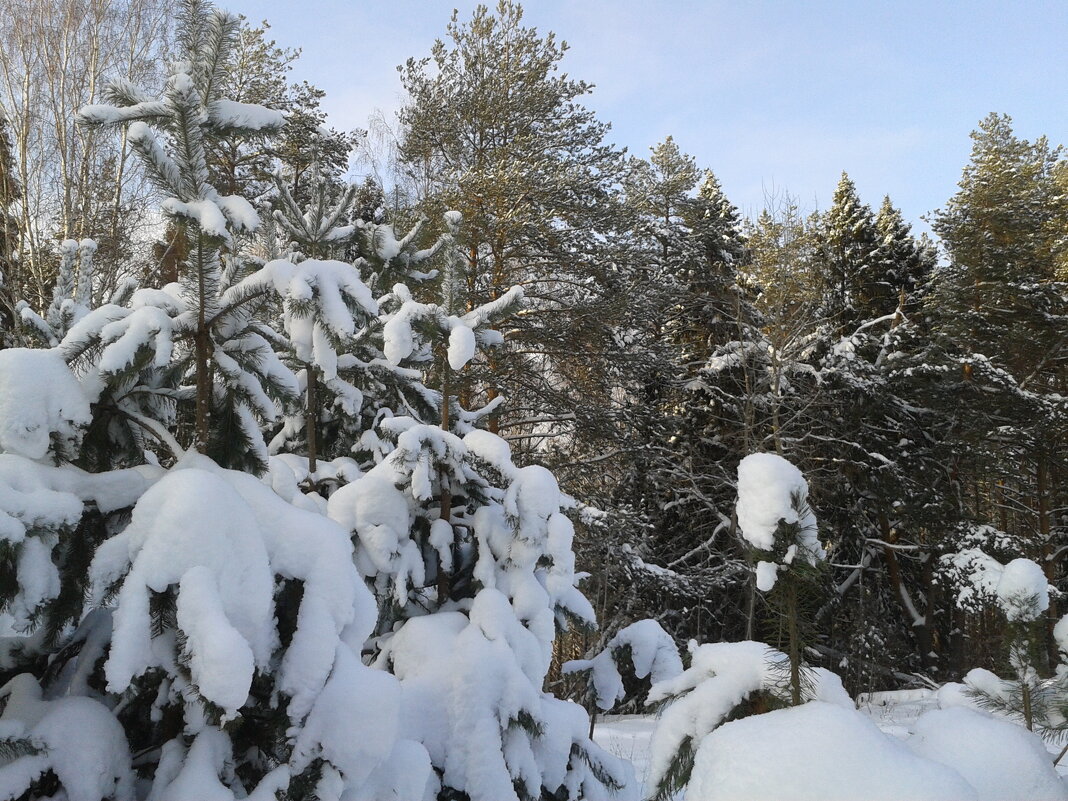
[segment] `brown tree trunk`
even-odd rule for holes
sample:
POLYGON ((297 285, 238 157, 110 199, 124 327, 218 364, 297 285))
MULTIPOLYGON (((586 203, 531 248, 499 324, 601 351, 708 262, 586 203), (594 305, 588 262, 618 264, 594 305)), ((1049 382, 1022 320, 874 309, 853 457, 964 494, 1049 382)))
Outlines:
POLYGON ((890 528, 889 521, 885 513, 881 512, 879 516, 880 526, 884 542, 889 544, 883 546, 883 552, 887 565, 888 577, 893 594, 898 600, 912 623, 911 627, 914 633, 923 669, 928 671, 932 666, 933 642, 929 617, 929 608, 927 614, 921 617, 919 611, 912 603, 902 578, 900 566, 895 550, 892 546, 897 543, 897 534, 890 528))
MULTIPOLYGON (((1054 548, 1051 536, 1049 477, 1049 463, 1044 454, 1039 454, 1036 465, 1036 504, 1038 519, 1038 528, 1042 549, 1042 566, 1048 583, 1055 586, 1056 578, 1056 567, 1052 557, 1054 548)), ((1057 599, 1051 595, 1046 616, 1045 636, 1049 665, 1054 665, 1058 660, 1058 647, 1053 635, 1053 630, 1058 620, 1057 599)))

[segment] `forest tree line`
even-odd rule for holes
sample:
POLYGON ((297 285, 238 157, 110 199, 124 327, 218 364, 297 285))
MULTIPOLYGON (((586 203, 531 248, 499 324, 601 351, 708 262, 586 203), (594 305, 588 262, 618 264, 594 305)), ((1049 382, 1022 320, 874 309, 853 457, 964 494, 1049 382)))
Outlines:
MULTIPOLYGON (((784 637, 753 580, 753 560, 734 517, 737 465, 745 455, 766 450, 789 458, 806 476, 828 563, 806 608, 810 646, 858 690, 903 680, 902 670, 946 681, 975 666, 997 666, 1004 626, 988 599, 974 592, 964 566, 984 554, 1004 563, 1022 555, 1041 563, 1052 586, 1063 587, 1068 505, 1064 453, 1068 367, 1068 162, 1059 146, 1018 138, 1004 113, 980 120, 958 188, 929 219, 937 240, 916 235, 891 198, 862 198, 844 172, 827 210, 807 211, 786 193, 748 220, 732 205, 716 177, 667 138, 642 159, 612 144, 610 127, 583 104, 594 87, 565 73, 567 44, 523 24, 521 7, 506 0, 465 20, 454 15, 442 39, 398 69, 406 98, 397 118, 354 133, 327 128, 320 88, 287 77, 299 53, 275 45, 268 25, 242 22, 219 95, 284 111, 284 125, 267 136, 249 128, 222 130, 205 145, 208 184, 222 195, 244 197, 271 224, 226 246, 261 264, 277 256, 305 209, 343 209, 331 224, 414 231, 399 247, 415 254, 454 234, 465 263, 427 280, 470 313, 522 286, 525 303, 503 325, 504 339, 457 371, 433 370, 427 385, 459 400, 457 409, 484 408, 488 428, 511 443, 516 465, 547 465, 585 509, 575 545, 604 638, 637 619, 655 617, 678 641, 760 639, 776 645, 784 637), (463 217, 454 233, 442 219, 448 209, 463 217)), ((178 43, 173 8, 155 0, 56 0, 44 14, 35 0, 3 0, 0 11, 0 311, 4 347, 27 346, 41 333, 26 321, 69 288, 75 255, 65 241, 95 240, 93 302, 99 304, 132 286, 158 289, 180 279, 190 260, 188 228, 158 211, 160 193, 124 126, 78 123, 77 111, 101 103, 109 80, 161 90, 178 43)), ((229 419, 212 406, 207 385, 175 396, 179 441, 199 441, 221 465, 262 471, 268 442, 327 461, 365 450, 375 409, 348 421, 310 362, 304 391, 290 403, 300 424, 229 419)), ((75 462, 91 470, 135 465, 145 459, 141 439, 117 452, 108 432, 87 437, 75 462)), ((371 256, 354 240, 317 238, 305 230, 304 255, 354 262, 371 256)), ((1052 627, 1065 607, 1054 597, 1048 611, 1048 656, 1055 660, 1052 627)))

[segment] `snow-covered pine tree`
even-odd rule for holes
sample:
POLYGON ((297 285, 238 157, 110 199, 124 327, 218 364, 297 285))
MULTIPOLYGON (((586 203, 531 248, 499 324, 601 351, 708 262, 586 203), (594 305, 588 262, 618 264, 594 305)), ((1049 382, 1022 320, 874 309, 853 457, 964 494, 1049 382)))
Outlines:
POLYGON ((86 799, 185 798, 338 798, 347 791, 429 798, 436 786, 424 748, 398 738, 399 689, 394 678, 360 663, 360 648, 375 624, 375 604, 354 566, 347 533, 317 512, 295 508, 252 476, 219 468, 204 456, 190 455, 168 472, 152 466, 90 474, 65 463, 57 443, 75 444, 90 419, 88 394, 55 349, 0 351, 3 427, 0 431, 0 488, 5 639, 0 659, 10 680, 2 687, 5 752, 0 768, 0 786, 13 797, 67 796, 86 799))
POLYGON ((622 175, 623 153, 605 140, 608 126, 581 104, 591 85, 560 71, 568 47, 555 36, 525 25, 522 6, 510 0, 493 4, 477 6, 467 21, 454 12, 445 36, 434 44, 427 59, 410 59, 399 71, 409 99, 399 113, 401 128, 400 157, 404 175, 418 182, 417 198, 436 210, 453 209, 463 214, 464 226, 459 236, 466 267, 467 297, 474 306, 490 302, 520 282, 527 290, 528 308, 513 321, 513 334, 485 365, 478 360, 467 369, 471 392, 490 400, 505 386, 511 386, 508 416, 490 419, 490 428, 509 428, 521 453, 569 448, 571 436, 588 437, 610 425, 605 416, 610 391, 600 362, 607 345, 614 296, 611 246, 620 222, 614 187, 622 175))
POLYGON ((93 260, 97 247, 93 239, 85 239, 80 242, 68 238, 59 244, 59 265, 51 303, 43 315, 36 314, 25 301, 18 304, 20 321, 30 338, 47 347, 54 347, 64 338, 74 324, 81 320, 92 306, 93 260))
MULTIPOLYGON (((310 293, 290 291, 285 300, 283 326, 290 337, 290 351, 305 400, 299 415, 288 417, 272 443, 272 450, 304 451, 309 459, 307 469, 291 466, 327 491, 340 480, 336 469, 315 478, 317 460, 357 459, 363 469, 371 468, 384 454, 373 431, 379 419, 400 408, 420 419, 433 419, 439 407, 438 394, 424 386, 420 372, 385 358, 383 335, 391 311, 398 309, 407 293, 406 282, 423 282, 436 278, 439 270, 429 268, 443 246, 454 247, 452 237, 457 218, 449 215, 445 232, 425 248, 420 238, 426 221, 420 220, 400 239, 390 225, 358 219, 345 224, 359 187, 352 185, 333 201, 324 181, 312 182, 312 207, 301 208, 280 177, 276 179, 277 197, 274 218, 289 242, 287 260, 306 272, 327 257, 355 251, 360 254, 351 266, 332 260, 332 272, 340 277, 348 274, 366 282, 369 290, 399 287, 381 297, 384 310, 379 316, 379 303, 359 311, 346 330, 321 316, 330 304, 321 304, 318 318, 314 301, 321 291, 313 280, 310 293)), ((333 310, 345 317, 339 306, 333 310)))
POLYGON ((400 678, 406 704, 402 734, 425 745, 441 783, 441 798, 465 797, 477 801, 553 798, 627 798, 633 792, 625 765, 597 748, 589 738, 589 719, 581 707, 542 693, 557 630, 573 624, 594 626, 593 610, 576 585, 572 547, 574 528, 564 511, 576 503, 561 493, 552 474, 541 466, 515 467, 507 441, 476 426, 501 400, 471 413, 456 398, 450 373, 462 370, 480 347, 496 347, 501 336, 488 326, 511 312, 522 296, 516 288, 490 303, 466 311, 461 257, 450 238, 441 247, 443 258, 440 303, 419 303, 402 283, 384 298, 383 353, 389 362, 436 372, 442 390, 436 417, 428 420, 409 415, 381 415, 375 432, 382 452, 377 466, 330 496, 327 513, 354 534, 357 566, 374 590, 381 609, 376 629, 377 664, 400 678))
POLYGON ((174 367, 173 317, 180 301, 164 292, 137 289, 132 281, 123 282, 105 302, 97 304, 92 297, 96 289, 92 270, 95 242, 87 238, 81 242, 66 240, 61 243, 57 281, 49 307, 39 313, 22 300, 18 303, 20 339, 35 346, 51 348, 80 376, 91 404, 91 418, 75 452, 63 452, 58 455, 92 471, 100 471, 157 461, 154 451, 162 448, 164 458, 180 456, 183 451, 167 429, 174 422, 180 370, 174 367))
POLYGON ((255 416, 270 420, 276 415, 276 402, 296 394, 292 376, 277 360, 268 334, 254 319, 248 306, 254 299, 231 290, 247 267, 237 238, 258 228, 259 218, 245 197, 220 194, 210 182, 209 152, 217 141, 229 138, 263 137, 278 131, 285 122, 281 114, 258 105, 234 102, 220 95, 240 24, 237 17, 215 10, 201 0, 186 0, 181 7, 178 37, 181 60, 177 61, 162 98, 154 99, 135 86, 121 82, 112 83, 106 93, 111 105, 91 105, 78 112, 82 125, 127 126, 127 138, 165 198, 162 207, 179 237, 185 238, 185 260, 180 266, 174 334, 183 344, 179 351, 188 361, 187 375, 194 381, 193 441, 197 450, 211 454, 219 463, 264 469, 267 455, 255 416))
MULTIPOLYGON (((1010 533, 1024 534, 1032 543, 1031 553, 1052 554, 1061 544, 1052 511, 1062 503, 1063 489, 1054 481, 1065 436, 1064 357, 1068 341, 1060 333, 1068 319, 1068 291, 1058 276, 1066 251, 1065 227, 1068 223, 1068 208, 1059 175, 1063 167, 1062 151, 1041 138, 1031 142, 1016 136, 1008 116, 991 114, 972 133, 973 149, 956 194, 935 217, 934 226, 944 245, 948 262, 935 269, 924 309, 929 318, 932 334, 925 359, 915 367, 927 381, 923 400, 953 420, 961 407, 973 410, 967 424, 953 426, 951 464, 961 486, 959 518, 989 522, 1010 533), (1024 498, 1022 512, 1006 519, 1002 510, 1008 497, 1024 498)), ((1047 613, 1046 642, 1051 657, 1056 654, 1051 630, 1058 617, 1056 599, 1047 613)), ((1056 560, 1041 560, 1053 582, 1059 572, 1056 560)))
MULTIPOLYGON (((648 779, 650 801, 671 801, 689 784, 695 765, 695 757, 705 737, 729 721, 791 705, 789 689, 785 690, 777 666, 788 657, 760 642, 750 641, 701 644, 691 640, 689 666, 681 674, 656 684, 650 690, 648 704, 659 710, 659 722, 650 744, 650 761, 648 779)), ((854 705, 837 675, 821 668, 813 668, 810 675, 809 692, 803 701, 819 700, 852 710, 854 705)))
MULTIPOLYGON (((1043 617, 1049 606, 1049 585, 1041 566, 1028 558, 1017 558, 1003 565, 976 548, 944 557, 944 563, 965 583, 957 602, 967 606, 995 605, 1006 622, 1004 653, 999 666, 1009 678, 1002 679, 985 669, 973 669, 964 678, 967 693, 981 706, 1015 718, 1029 730, 1051 739, 1059 739, 1068 727, 1068 677, 1063 667, 1054 673, 1050 668, 1046 652, 1043 617)), ((1065 624, 1059 622, 1056 634, 1059 647, 1064 635, 1065 624)))
POLYGON ((820 596, 819 568, 826 559, 826 554, 819 540, 816 519, 809 505, 807 483, 799 470, 783 457, 768 452, 747 455, 738 465, 738 499, 736 511, 739 531, 754 552, 756 588, 772 599, 771 607, 778 616, 777 627, 786 629, 787 659, 778 667, 782 670, 791 703, 796 706, 803 701, 805 677, 804 653, 811 636, 811 620, 820 596))

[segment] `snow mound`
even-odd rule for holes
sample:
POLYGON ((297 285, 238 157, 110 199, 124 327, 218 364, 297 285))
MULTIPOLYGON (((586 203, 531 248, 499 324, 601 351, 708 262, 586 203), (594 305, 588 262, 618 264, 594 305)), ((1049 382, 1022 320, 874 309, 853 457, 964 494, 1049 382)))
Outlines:
MULTIPOLYGON (((678 676, 656 684, 651 688, 647 701, 649 705, 670 701, 662 713, 650 745, 650 763, 649 786, 658 787, 672 770, 676 758, 687 742, 700 743, 720 726, 741 703, 754 693, 764 690, 774 693, 780 690, 781 672, 777 667, 787 659, 784 654, 760 642, 744 641, 735 643, 711 643, 698 646, 691 644, 691 666, 678 676)), ((817 668, 810 671, 813 699, 852 710, 853 704, 837 676, 829 671, 817 668)))
POLYGON ((953 768, 975 788, 979 801, 1061 801, 1068 798, 1068 790, 1057 774, 1045 747, 1038 737, 1019 726, 964 707, 927 711, 914 723, 913 734, 906 742, 915 754, 953 768))
POLYGON ((974 788, 953 769, 916 755, 904 744, 880 731, 869 719, 854 710, 817 701, 727 723, 704 739, 697 750, 693 773, 684 797, 686 801, 766 801, 777 797, 799 801, 962 801, 979 798, 974 788))

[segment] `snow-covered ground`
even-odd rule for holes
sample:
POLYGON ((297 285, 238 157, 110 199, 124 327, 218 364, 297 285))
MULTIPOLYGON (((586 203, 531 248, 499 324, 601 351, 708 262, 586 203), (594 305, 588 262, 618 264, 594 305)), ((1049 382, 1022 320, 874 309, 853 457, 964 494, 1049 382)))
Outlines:
POLYGON ((650 741, 657 722, 654 715, 610 715, 598 719, 594 731, 594 740, 610 753, 631 762, 634 767, 636 777, 641 785, 642 791, 641 798, 645 797, 645 783, 649 771, 650 741))
MULTIPOLYGON (((634 765, 635 774, 641 785, 641 797, 646 798, 646 780, 649 772, 650 742, 657 721, 654 715, 619 715, 599 718, 595 729, 594 740, 612 754, 628 760, 634 765)), ((910 734, 917 720, 923 713, 940 708, 934 691, 923 689, 869 693, 860 696, 858 708, 886 733, 904 740, 910 734)), ((1064 743, 1046 743, 1052 760, 1060 751, 1064 743)), ((1061 777, 1068 777, 1068 756, 1056 767, 1061 777)))

